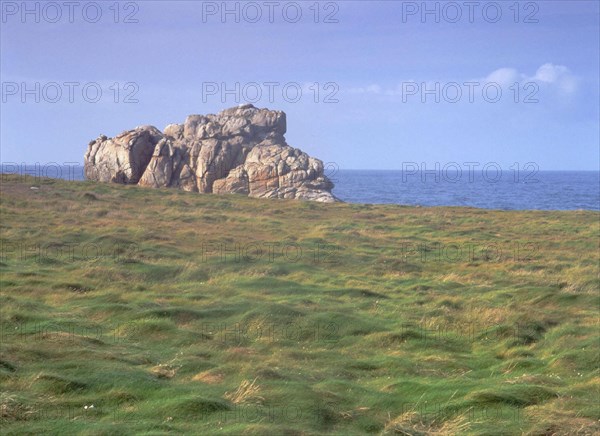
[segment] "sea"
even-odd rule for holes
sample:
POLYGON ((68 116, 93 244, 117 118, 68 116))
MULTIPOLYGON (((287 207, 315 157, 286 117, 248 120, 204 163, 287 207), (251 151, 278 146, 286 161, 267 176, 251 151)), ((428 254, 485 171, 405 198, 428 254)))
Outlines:
POLYGON ((365 170, 340 170, 331 176, 335 185, 333 192, 338 198, 344 201, 354 203, 397 204, 416 206, 457 206, 506 210, 600 210, 600 171, 540 171, 536 173, 518 174, 514 171, 502 169, 486 176, 479 174, 432 172, 365 170))
MULTIPOLYGON (((335 183, 334 194, 340 200, 351 203, 384 204, 394 204, 414 206, 455 206, 505 210, 600 210, 600 171, 517 171, 509 169, 494 168, 486 173, 479 171, 463 171, 367 170, 330 170, 327 176, 335 183)), ((69 180, 84 180, 83 167, 79 164, 60 165, 56 164, 28 164, 2 163, 0 171, 4 174, 26 174, 36 177, 48 177, 69 180)))

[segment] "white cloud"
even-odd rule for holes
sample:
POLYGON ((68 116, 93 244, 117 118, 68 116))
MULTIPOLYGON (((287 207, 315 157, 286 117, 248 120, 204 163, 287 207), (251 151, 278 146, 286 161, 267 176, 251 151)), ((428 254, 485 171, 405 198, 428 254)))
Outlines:
POLYGON ((486 82, 492 82, 497 83, 501 85, 508 85, 513 83, 519 80, 519 74, 516 69, 512 68, 501 68, 494 71, 487 76, 484 80, 486 82))
POLYGON ((535 82, 539 85, 544 85, 550 88, 553 88, 564 94, 572 94, 577 90, 578 84, 578 80, 566 66, 549 63, 545 63, 537 69, 534 75, 530 76, 523 73, 519 73, 515 68, 501 68, 494 71, 485 78, 484 81, 497 83, 501 85, 506 86, 516 82, 522 83, 535 82))
POLYGON ((494 71, 487 76, 484 81, 497 83, 501 85, 509 85, 513 83, 518 82, 522 84, 528 82, 535 82, 539 85, 544 85, 558 89, 561 93, 570 94, 576 91, 577 87, 577 79, 566 66, 549 63, 545 63, 537 69, 534 75, 530 76, 524 73, 519 73, 515 68, 501 68, 494 71))
POLYGON ((539 67, 533 75, 523 73, 512 67, 504 67, 496 69, 483 78, 473 79, 466 78, 462 79, 444 80, 439 80, 435 81, 429 80, 404 80, 394 87, 385 87, 378 84, 371 84, 360 87, 351 88, 346 91, 351 94, 372 94, 390 96, 402 96, 404 91, 403 87, 410 83, 416 84, 419 88, 430 89, 435 89, 436 84, 442 87, 447 84, 453 82, 461 85, 467 82, 477 82, 481 84, 490 83, 496 83, 503 88, 511 87, 514 83, 518 83, 522 86, 529 82, 534 82, 541 86, 556 90, 563 95, 573 94, 578 89, 578 79, 566 66, 549 63, 545 63, 539 67))
POLYGON ((556 82, 560 77, 570 73, 567 67, 559 65, 554 65, 550 63, 547 63, 538 68, 535 75, 531 79, 543 82, 552 83, 556 82))
POLYGON ((559 91, 566 94, 570 94, 576 91, 578 83, 577 79, 566 66, 560 65, 555 65, 551 63, 546 63, 538 68, 534 76, 530 77, 530 80, 548 84, 551 85, 556 86, 559 91))

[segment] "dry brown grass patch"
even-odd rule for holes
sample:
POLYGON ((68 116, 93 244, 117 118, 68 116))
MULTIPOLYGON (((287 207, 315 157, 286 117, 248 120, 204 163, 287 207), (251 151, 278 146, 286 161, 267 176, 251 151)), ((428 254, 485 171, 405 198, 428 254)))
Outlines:
POLYGON ((16 399, 14 395, 9 395, 5 393, 0 393, 0 421, 21 421, 26 420, 30 417, 35 414, 31 407, 23 404, 16 399))
POLYGON ((265 399, 257 395, 260 390, 260 386, 256 384, 257 378, 256 378, 251 382, 247 380, 243 380, 236 390, 232 392, 226 392, 223 397, 235 404, 248 403, 260 403, 265 399))
POLYGON ((169 379, 173 378, 176 374, 178 368, 167 364, 160 364, 150 368, 150 372, 158 378, 162 378, 169 379))
POLYGON ((204 371, 199 373, 192 377, 192 381, 198 381, 207 384, 218 384, 222 382, 224 378, 223 374, 218 372, 204 371))

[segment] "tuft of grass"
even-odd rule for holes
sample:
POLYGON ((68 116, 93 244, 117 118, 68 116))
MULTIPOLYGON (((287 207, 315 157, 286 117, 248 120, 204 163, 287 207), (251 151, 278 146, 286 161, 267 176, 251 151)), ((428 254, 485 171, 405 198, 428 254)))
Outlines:
POLYGON ((265 400, 257 394, 260 392, 260 386, 256 384, 257 379, 256 377, 253 381, 243 380, 235 391, 225 393, 224 398, 230 401, 235 404, 247 403, 252 402, 260 402, 265 400))
POLYGON ((507 386, 497 388, 493 390, 489 390, 473 392, 470 396, 473 400, 473 404, 482 405, 501 403, 517 406, 528 406, 538 404, 547 400, 558 396, 556 392, 546 387, 542 386, 528 385, 521 384, 517 385, 507 386))
POLYGON ((63 376, 53 374, 41 373, 34 377, 32 384, 37 386, 42 385, 44 390, 55 393, 65 394, 70 392, 83 390, 87 388, 87 384, 83 382, 69 379, 63 376))
POLYGON ((381 434, 386 435, 423 436, 452 436, 460 434, 467 434, 471 425, 466 415, 460 415, 447 420, 439 421, 435 419, 427 419, 414 410, 410 410, 405 412, 401 415, 389 421, 381 434))

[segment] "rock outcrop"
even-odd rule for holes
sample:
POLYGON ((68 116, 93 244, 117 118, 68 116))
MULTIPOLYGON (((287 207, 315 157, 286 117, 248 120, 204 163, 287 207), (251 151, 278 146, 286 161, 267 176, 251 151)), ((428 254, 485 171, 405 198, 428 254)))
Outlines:
POLYGON ((325 176, 322 162, 287 144, 284 137, 286 130, 286 116, 284 112, 256 108, 252 105, 245 105, 221 111, 218 115, 189 115, 183 124, 169 124, 163 132, 152 126, 141 126, 112 138, 103 135, 89 144, 84 160, 84 169, 86 179, 107 182, 113 182, 151 187, 173 187, 188 191, 204 193, 234 193, 263 198, 285 198, 332 202, 337 200, 331 193, 334 184, 325 176))

